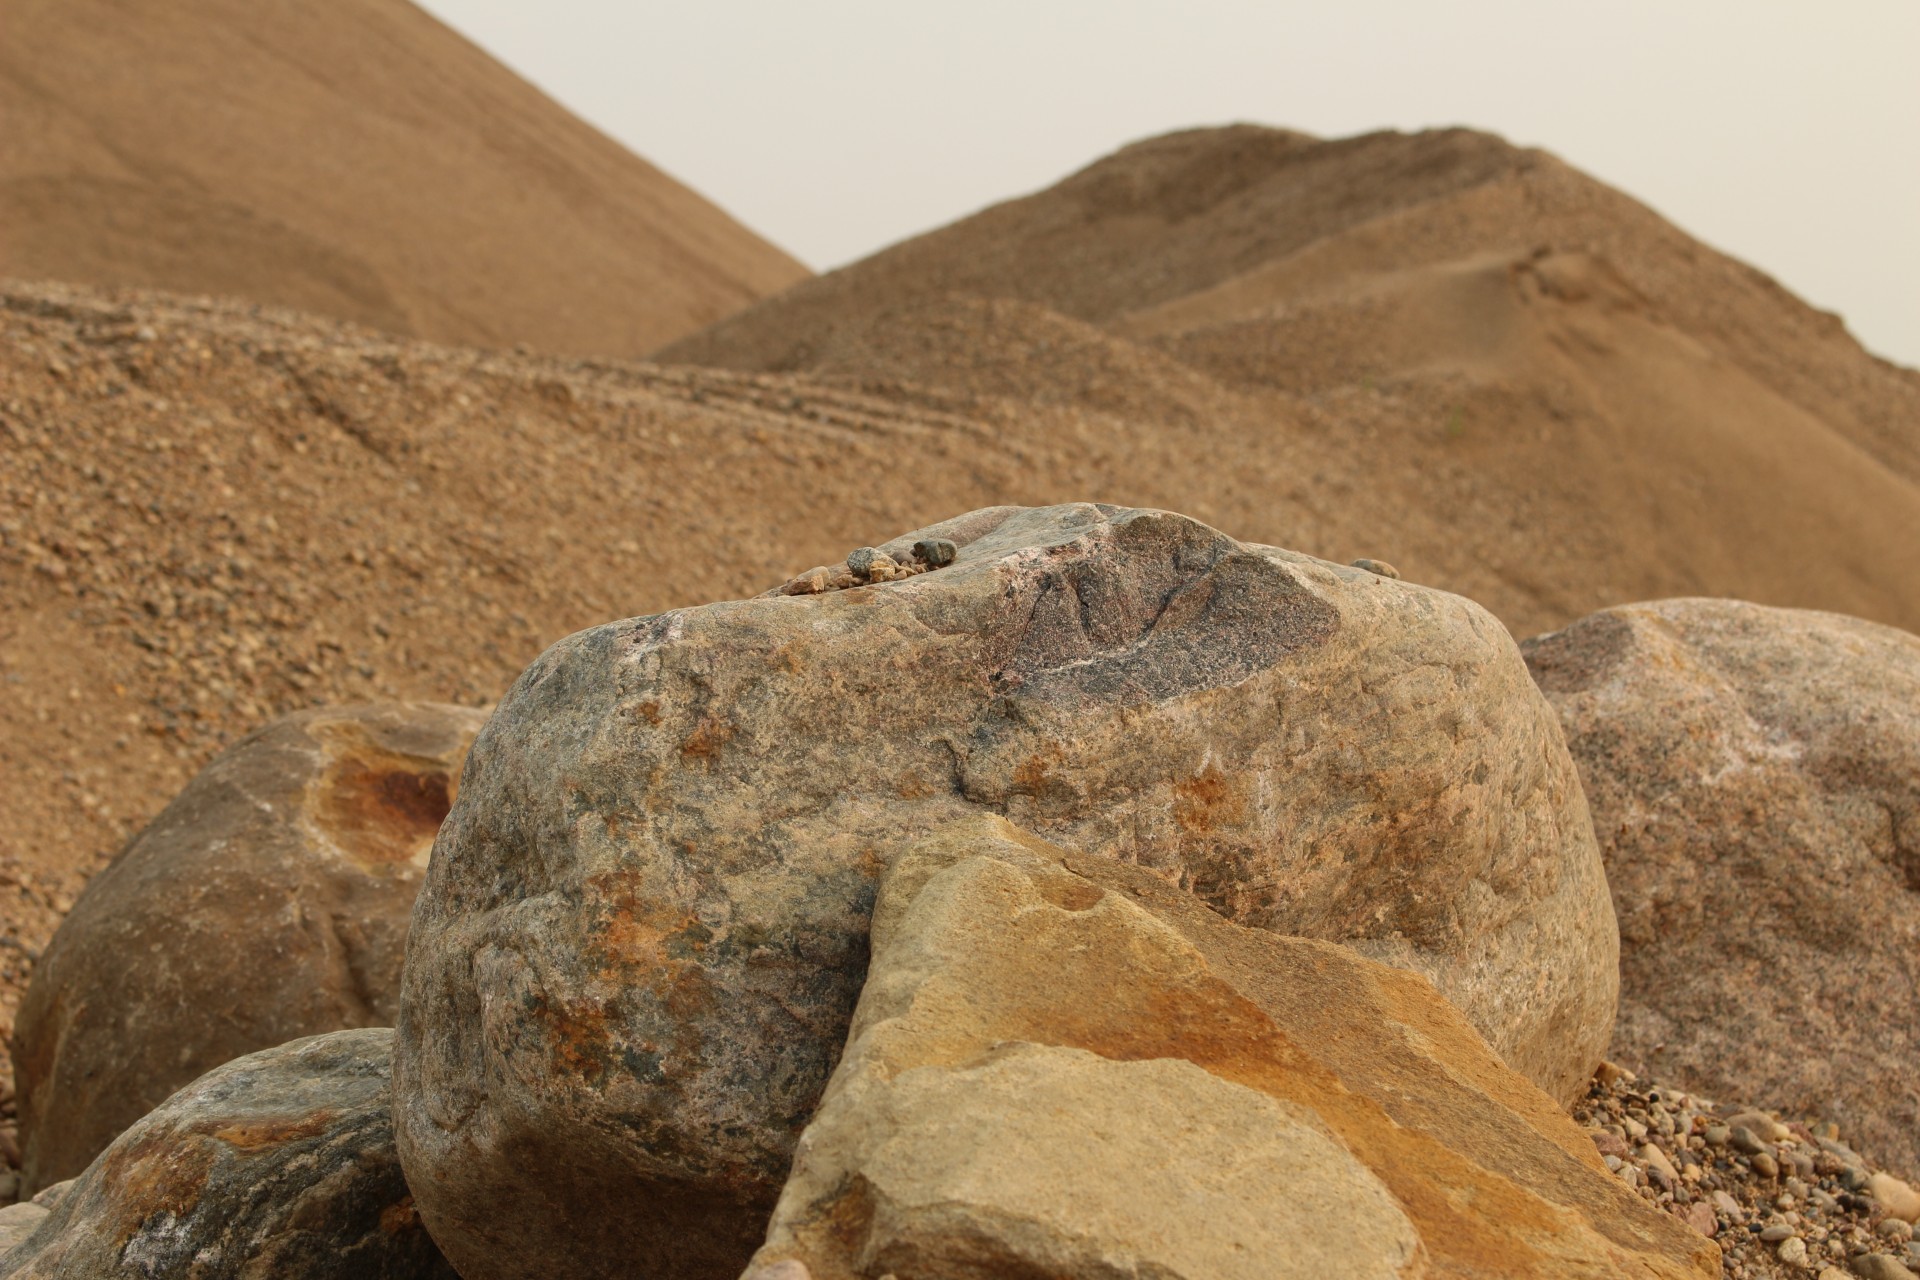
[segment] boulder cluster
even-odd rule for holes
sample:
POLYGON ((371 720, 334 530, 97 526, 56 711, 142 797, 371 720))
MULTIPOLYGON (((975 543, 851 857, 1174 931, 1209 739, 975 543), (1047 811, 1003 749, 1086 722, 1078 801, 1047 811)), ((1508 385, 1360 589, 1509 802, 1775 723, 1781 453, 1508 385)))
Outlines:
POLYGON ((1393 575, 1244 543, 1171 512, 1084 505, 984 509, 854 554, 757 597, 611 623, 563 639, 529 667, 490 715, 421 703, 318 710, 274 723, 219 756, 85 891, 37 970, 15 1034, 23 1203, 0 1211, 0 1276, 756 1280, 938 1280, 949 1277, 1691 1277, 1813 1274, 1824 1265, 1899 1276, 1920 1197, 1877 1165, 1914 1169, 1915 894, 1920 879, 1920 639, 1848 619, 1711 600, 1612 609, 1521 647, 1478 605, 1393 575), (1701 1096, 1773 1100, 1775 1113, 1713 1105, 1701 1096))

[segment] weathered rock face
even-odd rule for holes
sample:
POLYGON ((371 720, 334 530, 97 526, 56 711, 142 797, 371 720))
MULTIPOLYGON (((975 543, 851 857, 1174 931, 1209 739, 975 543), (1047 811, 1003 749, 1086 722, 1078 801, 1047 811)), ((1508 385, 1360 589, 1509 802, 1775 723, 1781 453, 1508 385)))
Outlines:
POLYGON ((184 1084, 242 1054, 317 1032, 394 1022, 406 932, 433 838, 457 788, 460 764, 485 714, 441 704, 379 704, 290 715, 239 742, 209 764, 119 857, 89 883, 41 958, 18 1016, 13 1044, 25 1181, 30 1189, 76 1174, 114 1137, 184 1084))
POLYGON ((1427 981, 1333 945, 1235 927, 1139 869, 1050 847, 996 818, 973 818, 936 832, 896 860, 883 879, 872 927, 872 962, 844 1056, 798 1148, 792 1174, 749 1276, 849 1280, 880 1275, 1265 1280, 1305 1277, 1717 1277, 1717 1247, 1613 1178, 1584 1134, 1537 1088, 1505 1066, 1427 981))
POLYGON ((0 1260, 0 1276, 21 1280, 224 1277, 234 1280, 459 1280, 419 1223, 394 1150, 390 1109, 391 1030, 369 1028, 312 1037, 232 1061, 181 1090, 115 1140, 56 1203, 31 1236, 0 1260))
POLYGON ((839 590, 825 571, 801 593, 707 606, 599 627, 557 644, 523 675, 478 740, 415 913, 396 1050, 399 1147, 429 1226, 469 1280, 539 1274, 563 1244, 579 1275, 727 1276, 750 1254, 837 1054, 860 987, 875 878, 897 852, 942 821, 990 811, 1084 852, 1142 865, 1235 921, 1342 942, 1430 976, 1521 1072, 1570 1097, 1601 1052, 1612 1024, 1617 940, 1583 801, 1554 720, 1501 626, 1468 600, 1233 539, 1176 514, 1087 506, 979 511, 877 549, 905 565, 917 541, 955 543, 953 563, 891 582, 839 590), (550 1208, 503 1218, 506 1199, 550 1208))
POLYGON ((1831 1118, 1870 1156, 1909 1173, 1920 1172, 1920 637, 1842 616, 1690 598, 1609 609, 1524 646, 1537 680, 1560 714, 1583 777, 1607 864, 1622 935, 1622 1009, 1613 1055, 1633 1068, 1711 1095, 1768 1099, 1784 1113, 1831 1118))

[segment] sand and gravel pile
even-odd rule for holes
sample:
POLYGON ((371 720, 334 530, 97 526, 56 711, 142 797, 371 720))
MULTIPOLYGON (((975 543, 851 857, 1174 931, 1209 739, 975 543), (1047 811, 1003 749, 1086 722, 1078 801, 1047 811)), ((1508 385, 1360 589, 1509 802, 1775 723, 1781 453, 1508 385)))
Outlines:
MULTIPOLYGON (((1404 579, 1472 597, 1520 637, 1629 601, 1722 595, 1920 628, 1920 374, 1866 354, 1838 321, 1553 157, 1463 129, 1333 140, 1249 126, 1176 133, 1129 146, 1063 181, 818 278, 398 0, 288 9, 196 0, 193 16, 12 0, 0 62, 0 158, 0 277, 0 299, 0 897, 0 1040, 46 942, 87 881, 222 748, 288 711, 396 698, 489 706, 545 647, 593 624, 801 584, 862 590, 895 577, 847 554, 961 510, 1091 500, 1181 511, 1248 542, 1392 563, 1404 579)), ((1709 1101, 1607 1069, 1576 1113, 1614 1173, 1654 1206, 1720 1241, 1728 1276, 1905 1275, 1920 1198, 1871 1168, 1824 1125, 1752 1110, 1776 1097, 1709 1101)), ((15 1165, 11 1064, 0 1070, 0 1163, 15 1165)))
POLYGON ((1920 1266, 1920 1246, 1914 1242, 1914 1222, 1920 1218, 1920 1192, 1855 1152, 1835 1125, 1810 1126, 1765 1110, 1712 1100, 1646 1080, 1607 1062, 1597 1072, 1587 1094, 1572 1110, 1612 1170, 1649 1203, 1680 1217, 1721 1245, 1724 1275, 1734 1280, 1866 1277, 1870 1280, 1907 1280, 1920 1266))
POLYGON ((808 275, 804 267, 697 194, 581 121, 406 0, 264 5, 225 0, 138 7, 101 0, 8 0, 0 6, 0 228, 0 276, 221 294, 288 306, 441 341, 633 357, 808 275))
MULTIPOLYGON (((1417 580, 1442 582, 1486 603, 1511 624, 1534 602, 1562 618, 1623 600, 1706 594, 1833 610, 1920 628, 1920 542, 1920 373, 1869 356, 1832 315, 1812 309, 1760 273, 1697 242, 1640 204, 1548 155, 1465 129, 1320 141, 1291 131, 1239 126, 1172 134, 1131 145, 1038 194, 1005 203, 783 292, 658 353, 665 360, 750 370, 808 372, 859 385, 924 385, 1019 404, 1062 405, 1175 433, 1202 421, 1216 467, 1235 472, 1276 437, 1302 433, 1323 445, 1289 490, 1320 509, 1378 502, 1452 530, 1452 538, 1408 537, 1397 516, 1391 559, 1417 580)), ((1289 545, 1317 545, 1308 527, 1289 545)))

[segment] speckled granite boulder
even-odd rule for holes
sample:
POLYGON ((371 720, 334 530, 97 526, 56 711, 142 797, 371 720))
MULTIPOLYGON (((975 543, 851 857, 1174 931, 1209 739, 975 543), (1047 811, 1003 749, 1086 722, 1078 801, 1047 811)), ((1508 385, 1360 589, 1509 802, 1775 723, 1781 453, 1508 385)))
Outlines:
POLYGON ((401 703, 339 708, 290 715, 243 739, 211 762, 117 859, 90 882, 46 949, 18 1015, 13 1041, 24 1177, 28 1190, 77 1174, 115 1136, 186 1083, 230 1059, 306 1035, 354 1026, 393 1025, 405 936, 434 835, 457 787, 460 765, 485 713, 450 705, 401 703))
POLYGON ((308 1038, 232 1061, 181 1090, 113 1142, 61 1196, 31 1236, 0 1259, 0 1277, 18 1280, 459 1280, 420 1225, 393 1147, 390 1108, 391 1030, 369 1028, 308 1038))
POLYGON ((1056 1280, 1149 1276, 1167 1280, 1403 1280, 1408 1276, 1673 1278, 1719 1276, 1716 1246, 1612 1177, 1585 1134, 1540 1090, 1505 1066, 1427 981, 1331 944, 1235 927, 1140 869, 1047 846, 996 818, 969 818, 937 831, 895 860, 883 878, 872 924, 872 961, 844 1055, 797 1150, 793 1171, 749 1276, 850 1280, 879 1276, 1043 1276, 1056 1280))
POLYGON ((1622 1007, 1613 1056, 1636 1070, 1712 1096, 1765 1100, 1782 1113, 1835 1120, 1860 1151, 1909 1175, 1920 1174, 1920 636, 1838 615, 1707 599, 1680 599, 1608 609, 1524 646, 1537 680, 1559 712, 1585 782, 1615 899, 1622 938, 1622 1007))
POLYGON ((1569 1098, 1602 1052, 1613 1020, 1617 939, 1583 800, 1556 724, 1502 626, 1466 599, 1283 551, 1242 544, 1180 515, 1084 505, 979 511, 877 548, 902 565, 918 541, 952 541, 953 563, 871 586, 820 571, 803 594, 777 594, 610 624, 561 641, 520 677, 477 742, 415 913, 395 1052, 400 1153, 429 1227, 469 1280, 537 1276, 563 1247, 578 1276, 728 1276, 751 1252, 838 1053, 865 969, 867 918, 879 872, 933 825, 976 812, 1001 813, 1067 847, 1141 865, 1237 922, 1344 942, 1432 978, 1518 1070, 1569 1098))

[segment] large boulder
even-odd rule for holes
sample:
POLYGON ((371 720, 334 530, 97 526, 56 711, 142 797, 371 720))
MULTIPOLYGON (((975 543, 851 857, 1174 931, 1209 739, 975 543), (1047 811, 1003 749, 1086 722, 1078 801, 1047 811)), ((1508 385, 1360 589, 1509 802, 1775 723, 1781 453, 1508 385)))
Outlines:
POLYGON ((452 705, 405 703, 309 711, 280 719, 222 752, 84 891, 42 955, 17 1018, 13 1045, 24 1180, 29 1190, 76 1174, 122 1130, 203 1072, 244 1054, 322 1031, 394 1023, 405 936, 436 831, 457 790, 460 765, 485 713, 452 705))
POLYGON ((797 579, 788 592, 610 624, 562 640, 522 675, 479 738, 415 911, 396 1048, 396 1120, 407 1173, 434 1234, 469 1280, 538 1275, 563 1246, 579 1276, 726 1276, 750 1255, 843 1041, 866 964, 866 929, 877 877, 897 852, 938 824, 976 812, 1003 814, 1063 845, 1146 868, 1229 918, 1257 928, 1346 942, 1433 979, 1513 1066, 1565 1099, 1602 1053, 1614 1013, 1617 939, 1584 804, 1556 723, 1501 625, 1466 599, 1230 538, 1178 514, 1079 505, 979 511, 797 579), (506 1200, 542 1208, 504 1218, 506 1200))
POLYGON ((114 1141, 57 1200, 31 1236, 0 1258, 0 1276, 12 1280, 189 1280, 205 1276, 242 1280, 459 1280, 419 1222, 394 1149, 390 1108, 391 1030, 368 1028, 308 1038, 232 1061, 184 1088, 114 1141))
POLYGON ((1046 845, 997 818, 971 818, 935 832, 897 859, 883 878, 871 928, 872 961, 844 1055, 798 1147, 792 1173, 749 1276, 850 1280, 873 1276, 1044 1276, 1065 1280, 1150 1276, 1173 1280, 1396 1280, 1409 1275, 1496 1277, 1717 1277, 1718 1249, 1693 1229, 1646 1203, 1606 1170, 1592 1143, 1549 1097, 1503 1064, 1426 980, 1330 944, 1236 927, 1140 869, 1046 845))
POLYGON ((1622 1008, 1613 1055, 1627 1066, 1711 1095, 1767 1100, 1783 1112, 1834 1121, 1877 1161, 1920 1174, 1920 637, 1852 618, 1724 600, 1682 599, 1608 609, 1524 646, 1538 682, 1559 712, 1581 772, 1606 860, 1622 935, 1622 1008))

